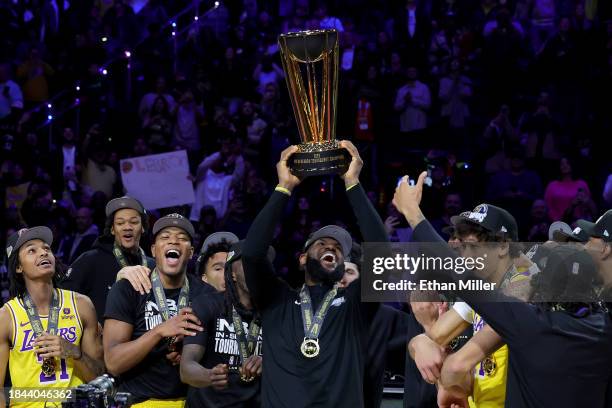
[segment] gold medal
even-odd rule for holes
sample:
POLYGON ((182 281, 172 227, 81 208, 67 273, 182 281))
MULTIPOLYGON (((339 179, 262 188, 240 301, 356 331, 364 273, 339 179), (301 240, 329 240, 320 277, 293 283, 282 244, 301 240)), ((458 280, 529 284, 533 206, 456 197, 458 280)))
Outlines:
POLYGON ((313 358, 318 356, 320 351, 320 347, 317 339, 304 338, 302 343, 300 349, 303 355, 308 358, 313 358))
POLYGON ((175 352, 177 349, 176 340, 176 336, 169 338, 167 338, 168 347, 168 351, 171 352, 175 352))
POLYGON ((495 374, 497 366, 495 360, 492 356, 487 356, 483 361, 483 369, 485 373, 489 376, 491 376, 495 374))
POLYGON ((240 375, 240 380, 244 383, 249 383, 253 381, 254 381, 255 377, 249 377, 245 375, 240 375))
POLYGON ((42 366, 42 370, 43 374, 47 377, 49 377, 55 374, 56 368, 56 363, 54 358, 45 358, 43 361, 42 366))

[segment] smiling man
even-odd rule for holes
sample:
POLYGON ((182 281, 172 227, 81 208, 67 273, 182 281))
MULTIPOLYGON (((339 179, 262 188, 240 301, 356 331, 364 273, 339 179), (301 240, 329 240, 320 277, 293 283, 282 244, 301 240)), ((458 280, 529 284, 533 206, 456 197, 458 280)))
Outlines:
MULTIPOLYGON (((0 384, 4 384, 7 362, 14 388, 60 388, 73 387, 91 380, 103 372, 102 349, 94 307, 87 297, 70 291, 57 289, 55 285, 57 274, 55 258, 51 250, 52 233, 49 228, 40 226, 18 231, 7 240, 7 253, 12 299, 0 309, 0 384)), ((17 403, 13 401, 10 407, 37 408, 45 406, 45 402, 17 403)), ((2 393, 0 393, 0 406, 4 406, 2 393)))
MULTIPOLYGON (((277 278, 272 264, 267 257, 267 250, 292 191, 301 181, 288 170, 287 161, 298 150, 297 145, 283 150, 277 169, 279 183, 266 205, 255 219, 248 233, 242 255, 247 287, 261 315, 266 338, 262 348, 265 361, 262 379, 262 407, 362 407, 364 403, 362 390, 368 330, 372 318, 378 308, 378 303, 360 303, 360 287, 358 279, 343 289, 337 285, 344 275, 345 261, 351 250, 352 238, 345 229, 330 224, 313 233, 307 240, 299 257, 299 264, 304 273, 305 283, 299 291, 292 290, 288 285, 277 278)), ((355 146, 347 141, 341 141, 340 146, 348 150, 352 158, 347 172, 341 176, 344 181, 347 195, 365 241, 384 242, 388 240, 383 224, 359 183, 359 176, 363 163, 355 146)))
POLYGON ((147 230, 147 218, 144 207, 134 198, 126 196, 108 201, 106 208, 106 223, 103 234, 94 243, 92 249, 84 253, 75 260, 68 271, 66 280, 60 285, 64 288, 75 291, 90 297, 96 309, 97 315, 101 323, 105 310, 106 300, 108 292, 117 279, 129 274, 147 277, 155 265, 153 259, 147 257, 140 245, 141 236, 147 230))
POLYGON ((192 336, 202 330, 200 322, 192 312, 190 305, 191 299, 206 290, 204 284, 197 278, 186 274, 187 264, 193 253, 192 241, 194 232, 191 222, 179 214, 171 214, 159 219, 153 227, 154 242, 151 249, 157 266, 151 273, 152 292, 143 294, 134 289, 128 280, 122 279, 115 284, 109 294, 105 316, 104 337, 105 362, 109 373, 120 378, 119 390, 132 393, 136 408, 183 407, 187 390, 186 385, 181 383, 178 369, 183 336, 192 336))

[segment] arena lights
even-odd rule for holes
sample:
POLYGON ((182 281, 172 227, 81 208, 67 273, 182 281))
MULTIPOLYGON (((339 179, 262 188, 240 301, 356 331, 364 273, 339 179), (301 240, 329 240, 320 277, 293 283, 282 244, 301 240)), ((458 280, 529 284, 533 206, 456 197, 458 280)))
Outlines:
POLYGON ((75 100, 75 104, 78 105, 80 104, 80 98, 76 98, 75 100))
POLYGON ((219 1, 215 1, 214 6, 216 8, 218 8, 220 4, 220 3, 219 1))
POLYGON ((108 70, 106 69, 102 69, 101 71, 102 75, 106 76, 108 74, 108 70))
POLYGON ((48 103, 47 106, 48 109, 51 109, 52 108, 52 104, 50 103, 48 103))
POLYGON ((80 87, 81 86, 77 85, 76 84, 75 89, 78 93, 80 91, 80 87))
POLYGON ((194 15, 194 21, 198 21, 199 19, 200 18, 196 15, 195 17, 194 15))
POLYGON ((108 41, 108 37, 104 36, 101 38, 101 40, 104 44, 105 43, 108 41))
POLYGON ((53 119, 53 115, 49 114, 47 117, 48 121, 52 121, 53 119))
POLYGON ((173 28, 176 28, 177 26, 176 22, 172 22, 172 24, 171 24, 173 28))
POLYGON ((131 52, 129 50, 125 50, 127 51, 124 51, 124 54, 126 58, 130 58, 131 56, 131 52))
POLYGON ((171 37, 175 37, 176 36, 176 32, 174 31, 172 31, 171 35, 173 36, 171 37))

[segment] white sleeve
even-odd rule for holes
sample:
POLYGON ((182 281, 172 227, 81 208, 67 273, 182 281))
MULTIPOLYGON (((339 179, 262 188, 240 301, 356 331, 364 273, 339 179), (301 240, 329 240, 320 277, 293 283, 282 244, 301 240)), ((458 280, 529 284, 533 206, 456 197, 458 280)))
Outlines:
POLYGON ((474 312, 473 310, 467 303, 463 302, 456 302, 453 306, 453 310, 459 314, 463 320, 470 324, 473 324, 473 320, 474 312))

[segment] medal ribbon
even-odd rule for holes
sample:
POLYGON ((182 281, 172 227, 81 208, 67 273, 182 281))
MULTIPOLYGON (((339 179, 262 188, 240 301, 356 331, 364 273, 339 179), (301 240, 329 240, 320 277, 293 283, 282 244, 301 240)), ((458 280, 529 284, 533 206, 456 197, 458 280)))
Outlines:
MULTIPOLYGON (((23 300, 28 318, 36 337, 40 337, 44 332, 41 320, 31 296, 26 292, 23 300)), ((60 305, 59 304, 59 298, 55 289, 53 289, 52 297, 49 308, 49 314, 47 324, 47 332, 51 335, 56 335, 58 325, 60 305)), ((43 373, 47 376, 52 375, 55 370, 55 357, 44 358, 42 369, 43 373)))
POLYGON ((319 336, 322 325, 331 305, 332 301, 335 297, 337 293, 337 287, 327 292, 317 310, 313 316, 312 302, 308 291, 305 284, 299 292, 300 300, 300 305, 302 316, 305 338, 317 340, 319 336))
POLYGON ((232 308, 232 317, 234 325, 234 329, 237 337, 241 359, 243 364, 254 352, 256 342, 260 331, 260 327, 256 322, 254 318, 249 325, 248 333, 245 332, 242 319, 235 309, 236 308, 232 308))
MULTIPOLYGON (((119 246, 116 242, 114 242, 113 247, 113 253, 115 257, 121 268, 125 267, 130 266, 127 261, 124 255, 119 246)), ((147 267, 146 256, 142 248, 138 247, 141 259, 141 265, 147 267)))
MULTIPOLYGON (((167 321, 170 317, 170 313, 168 308, 165 293, 156 267, 151 273, 151 282, 157 306, 161 315, 162 315, 163 321, 167 321)), ((189 296, 189 283, 186 275, 185 279, 179 295, 177 308, 179 313, 182 308, 187 307, 189 296)))

